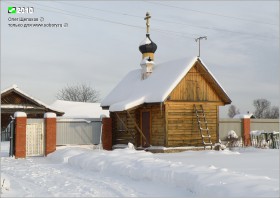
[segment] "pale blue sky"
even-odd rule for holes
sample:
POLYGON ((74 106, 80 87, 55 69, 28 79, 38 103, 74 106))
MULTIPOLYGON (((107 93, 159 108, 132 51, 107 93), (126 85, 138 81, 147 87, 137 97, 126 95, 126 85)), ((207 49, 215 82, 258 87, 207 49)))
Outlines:
MULTIPOLYGON (((252 103, 255 98, 265 98, 271 101, 273 105, 279 105, 279 1, 179 1, 175 2, 163 1, 150 2, 138 1, 52 1, 16 1, 12 2, 1 1, 1 47, 1 90, 15 84, 28 93, 46 103, 51 104, 55 99, 56 92, 67 84, 87 83, 101 92, 101 99, 106 96, 122 78, 126 73, 133 69, 140 68, 141 54, 138 49, 139 44, 145 37, 145 25, 144 16, 148 10, 151 14, 151 38, 158 46, 155 56, 155 62, 159 63, 184 57, 192 58, 198 54, 198 44, 193 40, 197 37, 207 35, 207 40, 201 41, 201 58, 224 88, 232 100, 242 113, 254 110, 252 103), (12 28, 8 26, 10 14, 6 11, 8 6, 17 6, 34 7, 34 14, 15 15, 18 17, 44 17, 44 23, 68 23, 68 28, 12 28)), ((228 106, 221 108, 221 117, 226 117, 228 106)))

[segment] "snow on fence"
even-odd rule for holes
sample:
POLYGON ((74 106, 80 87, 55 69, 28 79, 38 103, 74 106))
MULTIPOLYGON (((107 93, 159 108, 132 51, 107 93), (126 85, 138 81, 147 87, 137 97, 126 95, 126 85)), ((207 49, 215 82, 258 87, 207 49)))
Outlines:
MULTIPOLYGON (((226 141, 228 135, 228 131, 233 130, 234 130, 239 137, 242 137, 242 132, 243 128, 242 123, 242 119, 238 118, 233 118, 235 119, 229 118, 221 118, 219 121, 219 136, 222 141, 226 141)), ((267 131, 271 131, 269 132, 275 131, 279 131, 279 125, 280 127, 279 120, 280 119, 250 119, 250 131, 260 130, 267 131)))
POLYGON ((251 142, 252 146, 259 148, 264 148, 279 149, 279 132, 274 132, 276 131, 271 132, 263 131, 264 130, 258 131, 260 130, 254 130, 256 131, 251 131, 250 134, 251 138, 251 142))
POLYGON ((80 144, 78 145, 89 144, 99 144, 100 140, 101 126, 102 123, 101 119, 73 119, 57 118, 57 126, 56 143, 57 145, 80 144))

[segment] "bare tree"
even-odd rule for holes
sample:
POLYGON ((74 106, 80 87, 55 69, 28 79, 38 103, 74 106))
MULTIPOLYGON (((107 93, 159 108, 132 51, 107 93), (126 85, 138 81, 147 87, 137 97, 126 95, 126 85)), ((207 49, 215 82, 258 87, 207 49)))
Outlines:
POLYGON ((57 99, 62 100, 70 101, 85 102, 97 102, 99 99, 99 92, 88 85, 84 84, 78 84, 76 85, 72 85, 70 86, 68 85, 60 90, 56 97, 57 99))
POLYGON ((274 106, 268 111, 266 111, 265 118, 276 119, 280 118, 279 117, 279 107, 275 106, 274 106))
POLYGON ((237 109, 235 105, 230 105, 228 111, 228 116, 231 118, 233 118, 235 115, 240 114, 239 109, 237 109))
POLYGON ((253 105, 255 106, 255 110, 254 114, 256 118, 266 118, 267 115, 269 115, 270 108, 271 102, 266 99, 257 99, 253 101, 253 105))

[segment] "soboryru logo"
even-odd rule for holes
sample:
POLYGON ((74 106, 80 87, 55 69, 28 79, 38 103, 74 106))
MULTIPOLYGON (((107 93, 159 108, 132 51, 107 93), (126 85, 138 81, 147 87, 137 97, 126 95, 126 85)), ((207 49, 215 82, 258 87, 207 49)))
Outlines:
POLYGON ((16 7, 8 7, 8 13, 11 14, 16 14, 16 7))

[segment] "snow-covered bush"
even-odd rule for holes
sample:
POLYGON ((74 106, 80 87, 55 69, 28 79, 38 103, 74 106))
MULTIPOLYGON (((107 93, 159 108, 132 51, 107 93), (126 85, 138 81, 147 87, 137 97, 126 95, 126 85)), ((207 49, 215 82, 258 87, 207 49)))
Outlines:
POLYGON ((238 136, 235 131, 231 130, 228 132, 228 139, 238 139, 238 136))
POLYGON ((238 136, 235 131, 231 130, 228 133, 227 139, 228 143, 227 141, 227 146, 231 149, 233 147, 238 147, 242 146, 242 139, 238 137, 238 136))
POLYGON ((135 150, 135 148, 133 144, 129 142, 127 146, 127 149, 135 150))
POLYGON ((226 145, 222 144, 221 140, 219 138, 219 142, 214 144, 214 150, 217 150, 218 151, 226 149, 226 145))
POLYGON ((226 145, 219 143, 215 143, 214 146, 214 150, 217 150, 218 151, 226 149, 226 145))

